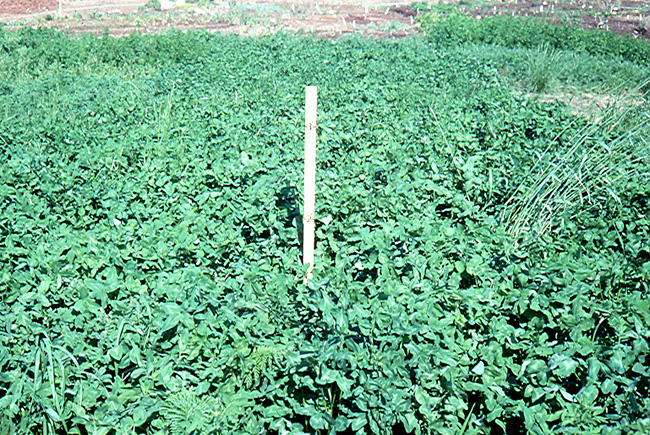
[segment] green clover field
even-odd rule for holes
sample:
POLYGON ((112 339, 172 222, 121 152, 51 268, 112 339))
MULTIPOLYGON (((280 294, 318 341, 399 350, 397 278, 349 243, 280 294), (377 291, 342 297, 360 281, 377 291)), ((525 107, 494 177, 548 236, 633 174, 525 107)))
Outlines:
POLYGON ((512 19, 475 20, 433 11, 418 17, 427 34, 394 40, 351 37, 331 41, 288 34, 251 38, 195 32, 123 37, 70 36, 57 30, 0 28, 0 434, 58 435, 345 434, 650 434, 650 167, 649 44, 639 40, 512 19), (318 132, 316 210, 316 257, 313 279, 304 284, 301 260, 304 88, 318 86, 318 132), (584 93, 595 89, 622 97, 595 114, 539 95, 570 89, 584 93))

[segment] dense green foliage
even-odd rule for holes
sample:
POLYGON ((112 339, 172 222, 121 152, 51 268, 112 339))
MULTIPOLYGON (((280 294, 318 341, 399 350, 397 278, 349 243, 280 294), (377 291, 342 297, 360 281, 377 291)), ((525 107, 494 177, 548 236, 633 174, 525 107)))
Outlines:
MULTIPOLYGON (((429 39, 439 44, 451 46, 467 44, 494 44, 511 47, 534 48, 541 45, 547 45, 555 49, 589 53, 595 55, 619 57, 646 66, 650 63, 650 45, 642 39, 636 39, 598 30, 587 30, 567 25, 556 25, 530 17, 488 16, 480 20, 463 15, 454 6, 434 7, 431 12, 425 13, 418 18, 429 39)), ((420 11, 427 11, 427 6, 419 5, 420 11)))
POLYGON ((280 36, 257 39, 192 34, 71 39, 53 31, 26 29, 0 36, 0 432, 28 434, 225 433, 435 433, 446 434, 589 433, 618 434, 649 430, 650 246, 647 104, 595 127, 559 105, 535 103, 514 94, 501 82, 498 69, 419 39, 374 42, 349 38, 334 42, 280 36), (299 237, 304 85, 319 86, 319 127, 316 264, 313 281, 303 284, 299 237), (547 232, 529 220, 524 231, 512 232, 512 218, 550 164, 561 160, 578 188, 584 174, 590 190, 561 209, 547 232), (595 160, 610 172, 593 173, 595 160))

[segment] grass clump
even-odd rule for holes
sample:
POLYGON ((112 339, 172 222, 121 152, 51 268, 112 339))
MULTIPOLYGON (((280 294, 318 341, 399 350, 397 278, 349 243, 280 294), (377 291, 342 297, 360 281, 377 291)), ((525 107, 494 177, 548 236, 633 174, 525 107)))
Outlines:
POLYGON ((501 216, 510 234, 516 237, 526 234, 536 238, 552 230, 566 219, 573 219, 579 214, 606 215, 622 203, 621 197, 632 184, 631 180, 644 180, 650 173, 650 145, 646 139, 650 129, 650 118, 647 110, 635 107, 620 112, 615 106, 606 111, 602 119, 583 128, 571 138, 568 149, 558 147, 554 149, 550 146, 539 155, 531 173, 516 189, 504 205, 501 216))
POLYGON ((547 44, 544 44, 527 53, 526 62, 527 69, 525 78, 527 87, 534 92, 539 93, 549 90, 555 85, 561 72, 562 64, 558 62, 561 55, 558 51, 547 44))

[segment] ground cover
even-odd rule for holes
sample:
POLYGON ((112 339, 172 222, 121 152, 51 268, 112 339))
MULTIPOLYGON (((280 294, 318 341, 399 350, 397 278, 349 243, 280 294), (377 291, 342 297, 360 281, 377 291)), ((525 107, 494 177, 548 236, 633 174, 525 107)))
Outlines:
POLYGON ((497 65, 421 37, 376 42, 364 39, 318 40, 283 35, 252 39, 201 33, 72 38, 50 30, 26 28, 14 33, 0 29, 0 235, 0 431, 19 433, 484 433, 631 433, 648 431, 650 235, 648 105, 642 93, 640 104, 609 111, 597 124, 557 102, 537 102, 513 89, 497 65), (319 86, 319 151, 315 279, 304 286, 299 243, 304 85, 319 86))

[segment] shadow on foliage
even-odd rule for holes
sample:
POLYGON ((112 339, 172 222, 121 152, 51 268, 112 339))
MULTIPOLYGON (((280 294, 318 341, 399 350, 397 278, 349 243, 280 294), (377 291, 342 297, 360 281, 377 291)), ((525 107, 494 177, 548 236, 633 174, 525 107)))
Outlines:
POLYGON ((303 228, 303 221, 299 206, 297 199, 299 195, 297 189, 294 187, 285 186, 276 193, 276 206, 285 210, 286 211, 285 228, 295 228, 297 238, 300 242, 300 249, 302 252, 303 228))

